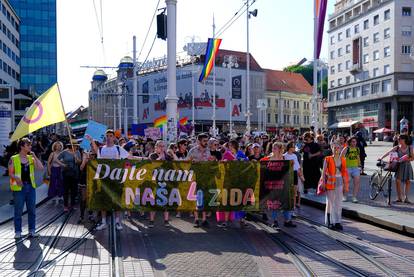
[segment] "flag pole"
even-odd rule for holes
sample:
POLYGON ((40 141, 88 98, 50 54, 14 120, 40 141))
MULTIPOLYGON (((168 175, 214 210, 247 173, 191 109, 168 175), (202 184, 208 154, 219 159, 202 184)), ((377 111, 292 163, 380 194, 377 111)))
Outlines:
POLYGON ((72 135, 70 130, 68 121, 67 120, 65 109, 63 103, 63 101, 61 95, 60 88, 58 83, 56 83, 58 88, 60 100, 61 100, 62 107, 65 115, 65 120, 67 131, 68 131, 69 141, 71 145, 72 151, 75 152, 74 146, 72 140, 72 135))

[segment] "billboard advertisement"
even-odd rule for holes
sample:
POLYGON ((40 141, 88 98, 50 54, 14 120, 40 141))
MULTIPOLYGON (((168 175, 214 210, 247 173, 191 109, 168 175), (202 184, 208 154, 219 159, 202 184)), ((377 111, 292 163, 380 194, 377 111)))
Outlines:
MULTIPOLYGON (((229 69, 216 67, 216 120, 229 121, 230 108, 232 112, 233 121, 245 121, 245 84, 244 71, 240 70, 232 69, 232 76, 230 80, 229 69), (229 106, 231 96, 233 96, 232 103, 232 107, 229 106)), ((141 123, 152 123, 154 119, 166 114, 166 103, 165 99, 167 92, 167 71, 163 71, 138 77, 142 89, 141 93, 151 95, 148 98, 144 97, 139 102, 139 119, 141 123)), ((213 71, 206 81, 202 83, 198 82, 199 73, 203 67, 196 66, 194 75, 195 95, 194 93, 195 121, 199 120, 208 121, 212 120, 213 108, 213 71)), ((176 69, 177 86, 178 108, 180 118, 188 116, 190 122, 192 119, 192 65, 176 69)))

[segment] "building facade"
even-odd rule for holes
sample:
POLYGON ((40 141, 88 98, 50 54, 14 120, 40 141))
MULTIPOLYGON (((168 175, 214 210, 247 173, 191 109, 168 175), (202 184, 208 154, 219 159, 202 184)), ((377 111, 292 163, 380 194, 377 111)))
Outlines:
MULTIPOLYGON (((187 117, 191 124, 193 117, 193 90, 194 92, 194 116, 196 132, 207 132, 212 127, 213 111, 213 74, 216 74, 215 84, 216 102, 216 125, 221 133, 229 130, 230 114, 232 117, 233 129, 238 132, 244 132, 246 128, 247 94, 246 89, 246 54, 242 52, 225 50, 220 50, 216 57, 216 67, 204 83, 200 83, 198 80, 204 61, 202 56, 193 61, 189 59, 180 61, 177 70, 177 90, 179 118, 187 117), (237 56, 237 67, 231 69, 223 67, 224 57, 229 55, 237 56)), ((90 118, 116 129, 126 128, 130 129, 133 118, 133 99, 132 58, 124 57, 121 61, 117 72, 117 76, 109 79, 102 70, 98 70, 94 73, 89 94, 89 112, 90 118)), ((139 74, 137 79, 138 93, 138 123, 152 126, 155 119, 166 114, 167 75, 166 68, 166 61, 160 60, 159 66, 139 74)), ((256 108, 257 99, 264 99, 264 72, 252 55, 250 56, 250 98, 252 130, 257 129, 257 120, 258 112, 256 108)))
MULTIPOLYGON (((311 101, 312 97, 312 87, 301 74, 275 70, 265 69, 266 85, 265 95, 267 100, 267 131, 273 133, 282 131, 287 132, 295 130, 304 131, 310 128, 312 121, 311 101)), ((319 116, 318 120, 322 129, 326 128, 327 118, 327 113, 323 110, 324 104, 318 103, 319 116)))
POLYGON ((56 0, 9 0, 12 6, 15 10, 20 19, 20 42, 21 55, 20 59, 21 71, 21 88, 29 90, 31 93, 39 95, 48 89, 52 85, 57 82, 57 46, 56 23, 56 0))
POLYGON ((413 46, 414 6, 413 0, 337 0, 334 14, 329 16, 329 57, 328 98, 329 124, 348 121, 358 121, 371 131, 377 128, 386 127, 395 130, 399 129, 399 121, 405 116, 410 122, 410 130, 414 119, 414 61, 412 57, 413 46))

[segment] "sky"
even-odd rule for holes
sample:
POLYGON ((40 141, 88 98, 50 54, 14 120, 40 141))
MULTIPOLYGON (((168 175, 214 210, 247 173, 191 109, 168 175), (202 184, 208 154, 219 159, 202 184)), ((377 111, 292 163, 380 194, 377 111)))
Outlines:
MULTIPOLYGON (((117 66, 121 58, 127 55, 132 56, 132 38, 134 34, 137 38, 137 52, 143 51, 138 61, 143 61, 147 55, 156 33, 156 20, 152 25, 145 46, 143 43, 158 1, 160 9, 166 7, 165 0, 57 0, 58 79, 66 112, 81 106, 88 106, 88 93, 95 68, 84 68, 80 66, 117 66), (103 25, 103 47, 102 45, 99 25, 103 25), (100 13, 102 2, 102 22, 100 13)), ((258 9, 258 16, 250 18, 250 52, 262 68, 279 69, 298 62, 305 57, 311 61, 313 54, 313 0, 256 0, 250 10, 258 9)), ((241 8, 245 0, 177 0, 177 52, 181 52, 185 44, 194 36, 196 41, 205 42, 212 36, 213 14, 217 31, 241 8)), ((246 51, 246 15, 244 14, 221 35, 222 41, 220 48, 239 51, 246 51)), ((157 38, 148 58, 165 56, 167 51, 167 42, 157 38)), ((325 32, 321 58, 327 57, 327 36, 325 32)), ((333 11, 334 0, 329 0, 327 18, 333 11)), ((106 69, 106 74, 115 75, 115 70, 106 69)))

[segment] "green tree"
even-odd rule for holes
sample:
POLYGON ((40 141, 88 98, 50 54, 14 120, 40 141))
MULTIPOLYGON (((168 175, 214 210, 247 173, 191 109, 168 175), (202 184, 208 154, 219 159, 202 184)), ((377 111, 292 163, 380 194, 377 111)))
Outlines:
MULTIPOLYGON (((283 71, 288 72, 299 73, 303 75, 303 76, 308 82, 312 87, 313 85, 313 66, 314 65, 311 64, 307 65, 295 65, 289 66, 284 68, 283 71)), ((322 82, 323 94, 323 98, 327 98, 328 82, 328 81, 327 77, 325 77, 322 82)), ((320 91, 320 84, 318 84, 318 91, 320 91)))

